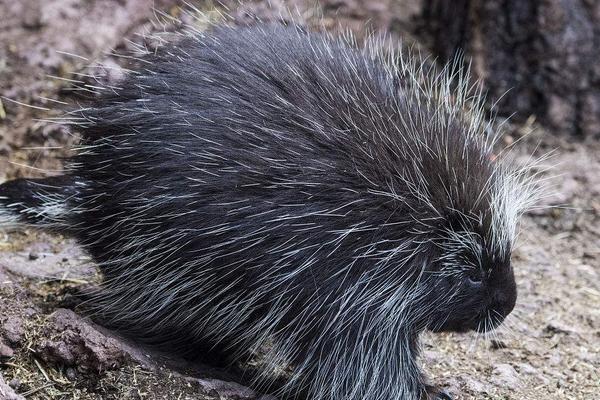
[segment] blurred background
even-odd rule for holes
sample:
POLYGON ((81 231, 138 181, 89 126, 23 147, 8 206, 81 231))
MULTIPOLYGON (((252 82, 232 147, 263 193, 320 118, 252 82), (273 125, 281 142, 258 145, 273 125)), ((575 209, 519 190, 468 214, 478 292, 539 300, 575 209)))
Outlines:
MULTIPOLYGON (((517 307, 503 329, 485 340, 472 334, 426 335, 422 361, 434 380, 460 399, 596 399, 600 385, 600 0, 273 0, 269 1, 83 0, 0 0, 0 181, 22 176, 44 176, 58 173, 71 145, 77 142, 77 128, 53 121, 68 107, 87 104, 99 87, 116 86, 133 61, 128 57, 143 48, 154 48, 185 23, 209 30, 212 23, 252 24, 258 21, 294 21, 315 30, 338 32, 348 29, 360 39, 368 33, 385 34, 389 42, 441 65, 461 54, 470 65, 474 81, 480 81, 504 131, 503 145, 517 144, 517 162, 552 151, 553 184, 539 208, 527 214, 514 256, 520 295, 517 307)), ((99 281, 92 264, 69 240, 25 230, 0 233, 0 397, 42 399, 259 399, 260 395, 233 382, 244 379, 210 368, 201 368, 147 353, 69 312, 75 301, 72 295, 99 281)))

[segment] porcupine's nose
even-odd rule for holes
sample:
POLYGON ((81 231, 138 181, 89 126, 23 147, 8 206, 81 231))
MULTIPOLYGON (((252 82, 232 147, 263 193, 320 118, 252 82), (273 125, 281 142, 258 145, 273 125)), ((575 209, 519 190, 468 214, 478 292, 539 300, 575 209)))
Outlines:
POLYGON ((513 310, 516 303, 517 293, 517 289, 513 274, 511 273, 501 279, 496 283, 492 301, 491 308, 504 318, 513 310))
POLYGON ((504 293, 499 292, 495 299, 495 306, 493 307, 501 316, 506 317, 513 310, 516 303, 516 296, 508 296, 504 293))

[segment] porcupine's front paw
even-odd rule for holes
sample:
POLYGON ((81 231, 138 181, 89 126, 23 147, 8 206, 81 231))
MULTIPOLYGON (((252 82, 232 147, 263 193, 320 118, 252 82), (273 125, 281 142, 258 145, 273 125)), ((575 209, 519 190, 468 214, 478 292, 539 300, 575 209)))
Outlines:
POLYGON ((435 386, 428 386, 427 389, 427 400, 454 400, 454 399, 450 394, 443 390, 435 386))

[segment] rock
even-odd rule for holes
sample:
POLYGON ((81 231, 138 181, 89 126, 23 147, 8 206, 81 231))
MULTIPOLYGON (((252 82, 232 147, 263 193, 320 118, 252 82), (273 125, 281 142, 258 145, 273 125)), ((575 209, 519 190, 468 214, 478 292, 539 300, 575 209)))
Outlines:
MULTIPOLYGON (((88 374, 117 369, 132 363, 137 363, 146 369, 160 374, 167 361, 171 362, 173 366, 183 369, 188 365, 177 360, 168 360, 162 353, 136 345, 103 328, 67 309, 59 309, 48 317, 43 334, 47 339, 41 341, 34 349, 42 360, 51 363, 66 366, 66 375, 73 380, 78 379, 78 373, 88 374)), ((212 378, 205 378, 200 375, 190 376, 181 373, 173 370, 170 372, 179 377, 184 381, 197 386, 199 392, 225 400, 255 400, 260 395, 251 389, 230 381, 212 378)), ((262 400, 277 400, 266 398, 262 400)))
POLYGON ((22 319, 16 316, 9 316, 4 322, 0 324, 0 334, 11 344, 17 344, 21 343, 24 337, 25 333, 25 329, 24 324, 22 319))
POLYGON ((41 358, 48 362, 57 363, 71 367, 75 367, 81 371, 93 371, 97 372, 119 368, 131 361, 136 361, 142 364, 148 364, 147 358, 140 352, 130 347, 125 341, 113 336, 91 322, 79 316, 70 310, 60 309, 50 315, 47 321, 44 333, 49 339, 43 341, 37 346, 36 350, 41 358))
POLYGON ((0 359, 5 358, 10 358, 14 356, 14 352, 12 348, 11 348, 7 345, 1 340, 0 341, 0 359))
POLYGON ((491 380, 495 384, 501 387, 519 387, 521 384, 519 377, 519 375, 513 367, 509 364, 499 364, 494 367, 491 380))
POLYGON ((25 400, 25 398, 15 393, 13 389, 5 382, 1 373, 0 374, 0 399, 5 400, 25 400))

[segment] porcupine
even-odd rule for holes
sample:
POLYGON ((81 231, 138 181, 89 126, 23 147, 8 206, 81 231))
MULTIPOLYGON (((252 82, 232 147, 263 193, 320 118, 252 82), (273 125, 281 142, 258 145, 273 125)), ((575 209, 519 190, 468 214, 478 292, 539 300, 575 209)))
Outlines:
POLYGON ((418 336, 423 331, 484 331, 495 328, 511 311, 516 301, 516 287, 510 257, 520 215, 532 204, 535 184, 528 171, 493 153, 495 138, 484 115, 481 95, 469 85, 466 74, 451 68, 437 75, 420 62, 370 44, 362 49, 347 40, 290 26, 267 24, 250 27, 218 27, 208 33, 193 35, 143 58, 143 67, 123 80, 119 89, 106 91, 89 107, 79 110, 81 145, 67 163, 64 176, 13 180, 0 186, 0 215, 5 224, 28 224, 73 235, 97 263, 104 276, 103 291, 94 304, 108 325, 138 337, 174 346, 210 348, 226 361, 243 360, 258 349, 266 349, 262 368, 255 378, 256 385, 268 385, 278 365, 292 365, 292 373, 278 393, 286 398, 346 400, 435 399, 449 396, 428 383, 418 364, 418 336))

